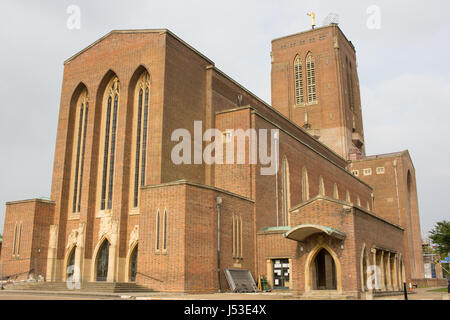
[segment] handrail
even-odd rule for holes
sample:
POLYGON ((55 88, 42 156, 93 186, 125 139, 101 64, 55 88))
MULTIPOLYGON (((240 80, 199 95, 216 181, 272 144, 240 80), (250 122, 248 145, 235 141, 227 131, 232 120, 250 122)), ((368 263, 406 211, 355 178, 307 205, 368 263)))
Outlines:
POLYGON ((2 282, 5 278, 9 278, 13 277, 34 271, 34 269, 30 269, 30 270, 23 272, 13 274, 9 275, 3 275, 0 279, 2 282))
POLYGON ((163 280, 157 279, 148 275, 145 274, 137 271, 136 274, 140 274, 144 276, 153 280, 159 281, 160 282, 164 282, 163 280))

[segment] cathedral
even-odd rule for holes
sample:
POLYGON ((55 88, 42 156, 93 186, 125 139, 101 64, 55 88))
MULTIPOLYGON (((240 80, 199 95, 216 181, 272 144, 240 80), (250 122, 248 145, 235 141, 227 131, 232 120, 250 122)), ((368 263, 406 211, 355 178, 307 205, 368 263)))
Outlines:
MULTIPOLYGON (((2 251, 3 277, 17 280, 35 277, 50 282, 64 282, 75 277, 82 283, 134 283, 156 291, 196 293, 231 291, 226 275, 229 270, 248 270, 255 280, 265 279, 271 290, 286 290, 305 297, 322 295, 361 298, 370 293, 400 291, 404 282, 424 278, 415 171, 409 151, 366 156, 355 48, 336 23, 272 40, 271 63, 271 105, 267 104, 216 67, 213 62, 167 29, 137 30, 114 30, 65 61, 60 104, 50 197, 7 202, 2 251), (277 162, 275 174, 262 174, 263 163, 247 161, 251 154, 247 148, 241 163, 173 162, 173 150, 177 144, 172 134, 178 129, 194 133, 196 123, 202 123, 202 130, 216 129, 223 133, 220 145, 233 157, 236 131, 277 130, 276 148, 270 145, 277 162)), ((203 148, 207 145, 192 134, 190 144, 203 148)), ((248 146, 251 140, 247 136, 243 143, 248 146)))

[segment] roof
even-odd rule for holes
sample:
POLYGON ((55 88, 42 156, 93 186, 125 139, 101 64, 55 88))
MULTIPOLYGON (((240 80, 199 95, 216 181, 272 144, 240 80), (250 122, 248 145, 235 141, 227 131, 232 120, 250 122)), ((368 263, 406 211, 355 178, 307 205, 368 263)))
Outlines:
POLYGON ((179 41, 211 64, 214 65, 214 62, 208 58, 200 52, 188 44, 168 29, 129 29, 127 30, 113 30, 108 33, 94 42, 64 61, 64 65, 68 63, 86 51, 102 41, 108 37, 113 34, 122 34, 143 33, 157 33, 162 34, 166 33, 174 38, 179 41))
POLYGON ((370 161, 382 159, 386 159, 399 158, 404 157, 408 159, 411 164, 411 165, 414 169, 414 164, 410 155, 409 150, 404 150, 404 151, 374 155, 366 156, 359 160, 355 160, 351 163, 356 163, 361 162, 370 161))
POLYGON ((317 27, 314 28, 309 30, 296 33, 288 35, 273 39, 272 42, 272 43, 276 41, 300 35, 318 31, 319 30, 329 28, 336 28, 341 34, 354 51, 355 51, 355 48, 352 42, 349 40, 348 39, 344 33, 338 25, 339 24, 332 23, 330 24, 325 26, 317 27))
POLYGON ((285 233, 284 236, 285 238, 293 240, 302 242, 311 235, 319 233, 324 233, 331 237, 341 240, 343 240, 347 237, 345 233, 330 227, 312 224, 303 224, 292 228, 292 229, 285 233))
POLYGON ((342 205, 344 209, 346 209, 357 208, 359 211, 372 217, 382 221, 395 227, 401 230, 405 230, 401 226, 391 222, 373 212, 364 208, 353 203, 349 203, 345 201, 337 199, 331 198, 327 196, 317 195, 319 196, 317 196, 295 206, 290 209, 289 212, 294 212, 300 210, 301 208, 317 201, 324 201, 333 202, 339 205, 342 205))
POLYGON ((387 158, 400 157, 404 155, 409 153, 408 150, 404 150, 404 151, 388 153, 383 154, 366 156, 359 160, 353 161, 355 162, 359 161, 372 160, 384 158, 387 158))

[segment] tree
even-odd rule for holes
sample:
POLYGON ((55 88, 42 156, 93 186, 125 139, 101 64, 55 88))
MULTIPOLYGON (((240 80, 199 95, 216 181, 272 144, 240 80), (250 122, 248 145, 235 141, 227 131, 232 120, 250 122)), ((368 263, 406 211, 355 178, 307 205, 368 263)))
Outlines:
POLYGON ((445 220, 443 221, 437 222, 433 230, 430 231, 430 237, 429 237, 437 247, 436 249, 440 254, 442 258, 446 257, 450 251, 450 222, 445 220))

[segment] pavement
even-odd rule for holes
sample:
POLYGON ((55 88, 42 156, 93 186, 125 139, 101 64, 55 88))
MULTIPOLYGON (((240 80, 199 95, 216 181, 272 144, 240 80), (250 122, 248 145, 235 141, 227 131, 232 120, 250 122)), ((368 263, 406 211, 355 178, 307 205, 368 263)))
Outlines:
MULTIPOLYGON (((443 287, 439 287, 437 288, 418 288, 414 289, 414 294, 412 294, 408 295, 408 300, 450 300, 450 294, 446 292, 429 292, 429 290, 438 289, 443 287)), ((375 298, 375 300, 404 300, 404 296, 402 295, 400 296, 392 296, 375 298)))
MULTIPOLYGON (((191 294, 154 292, 148 293, 111 293, 81 292, 67 291, 57 292, 53 291, 17 290, 0 290, 0 300, 125 300, 217 300, 294 300, 300 298, 288 292, 249 293, 245 294, 233 293, 191 294)), ((450 294, 443 292, 429 292, 432 288, 418 288, 414 290, 414 294, 408 295, 408 300, 450 300, 450 294)), ((396 296, 392 296, 375 298, 374 300, 404 300, 403 294, 396 296)))

